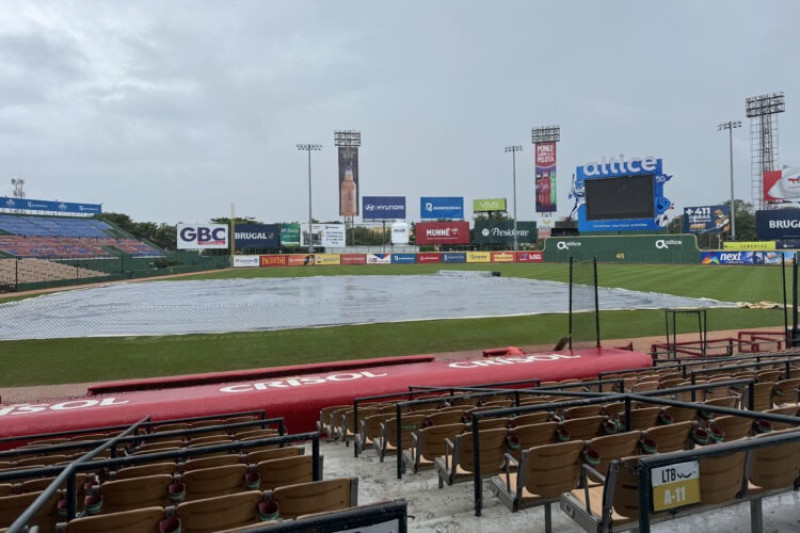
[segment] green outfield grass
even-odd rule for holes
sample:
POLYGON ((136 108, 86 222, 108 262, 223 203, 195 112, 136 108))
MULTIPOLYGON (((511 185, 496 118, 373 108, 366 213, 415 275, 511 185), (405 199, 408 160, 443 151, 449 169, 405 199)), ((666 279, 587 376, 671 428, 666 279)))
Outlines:
MULTIPOLYGON (((264 367, 325 361, 477 349, 510 345, 550 345, 567 332, 567 317, 562 313, 519 317, 446 320, 207 335, 34 340, 0 342, 3 371, 0 375, 0 387, 94 381, 264 367)), ((769 267, 734 267, 670 265, 598 265, 600 286, 715 299, 734 302, 783 301, 781 269, 769 267)), ((409 275, 431 273, 441 270, 494 270, 508 276, 563 281, 568 280, 568 266, 563 264, 472 264, 468 265, 397 265, 375 266, 243 269, 193 275, 175 279, 220 279, 250 277, 279 277, 321 275, 409 275)), ((601 338, 616 339, 665 334, 664 314, 657 310, 643 311, 601 311, 601 338)), ((777 310, 711 309, 708 313, 709 330, 742 329, 767 326, 783 326, 783 313, 777 310)), ((679 331, 696 331, 696 320, 679 320, 679 331)))

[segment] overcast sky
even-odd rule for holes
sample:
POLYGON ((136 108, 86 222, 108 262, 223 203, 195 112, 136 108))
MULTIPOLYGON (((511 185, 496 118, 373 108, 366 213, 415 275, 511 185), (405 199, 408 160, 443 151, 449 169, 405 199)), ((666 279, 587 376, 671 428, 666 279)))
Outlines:
POLYGON ((24 179, 27 198, 103 204, 103 210, 126 213, 136 221, 193 223, 230 215, 232 202, 237 214, 273 223, 308 220, 307 153, 296 151, 296 143, 319 143, 324 150, 312 153, 314 219, 338 220, 337 158, 332 136, 335 129, 361 130, 360 195, 406 195, 409 220, 419 220, 419 196, 464 196, 469 219, 473 198, 507 197, 512 208, 512 159, 503 147, 519 143, 525 149, 517 158, 517 203, 519 220, 541 220, 534 212, 532 126, 561 125, 558 149, 558 216, 568 216, 572 206, 566 197, 574 167, 603 157, 652 155, 663 159, 665 172, 675 177, 664 188, 678 215, 684 207, 718 203, 730 197, 727 132, 716 131, 720 121, 743 120, 733 139, 736 197, 751 201, 750 121, 744 116, 745 97, 784 90, 787 111, 779 116, 780 163, 800 166, 800 2, 795 0, 551 1, 514 0, 294 1, 2 1, 0 11, 0 196, 12 196, 11 177, 24 179))

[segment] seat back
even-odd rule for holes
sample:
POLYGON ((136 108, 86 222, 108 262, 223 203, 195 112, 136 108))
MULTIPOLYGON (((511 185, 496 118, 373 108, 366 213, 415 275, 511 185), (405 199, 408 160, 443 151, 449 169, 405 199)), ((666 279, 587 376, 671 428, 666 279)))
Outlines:
POLYGON ((453 457, 454 466, 457 465, 466 472, 475 472, 479 467, 482 477, 500 472, 504 464, 504 458, 506 450, 506 437, 508 432, 505 428, 498 429, 482 430, 478 433, 479 437, 478 441, 480 454, 480 465, 476 464, 474 460, 474 441, 472 432, 466 433, 456 436, 453 457))
POLYGON ((154 506, 132 510, 99 515, 76 518, 68 522, 66 526, 66 533, 128 533, 153 532, 157 531, 159 522, 164 516, 164 507, 154 506))
POLYGON ((566 420, 560 424, 560 429, 567 431, 571 440, 586 440, 603 435, 603 428, 604 416, 592 416, 588 417, 566 420))
POLYGON ((358 482, 357 478, 333 478, 333 479, 283 486, 277 488, 269 494, 272 500, 277 501, 279 516, 284 519, 291 519, 299 516, 342 509, 357 506, 357 488, 358 482))
POLYGON ((546 422, 550 419, 550 413, 546 411, 536 411, 538 412, 529 413, 517 416, 510 419, 509 424, 514 426, 518 426, 534 424, 546 422))
POLYGON ((456 436, 462 433, 465 428, 463 423, 455 423, 451 424, 435 425, 423 428, 417 433, 418 439, 418 453, 427 460, 433 461, 435 457, 445 455, 446 451, 446 438, 453 442, 456 436))
POLYGON ((657 425, 659 416, 662 409, 661 407, 643 407, 630 410, 630 430, 643 430, 657 425))
POLYGON ((306 449, 302 446, 286 446, 288 447, 283 447, 265 450, 254 451, 247 454, 247 462, 254 464, 262 461, 284 457, 288 457, 296 455, 303 455, 306 449))
POLYGON ((118 470, 116 472, 113 479, 118 480, 160 474, 171 474, 176 470, 177 466, 175 462, 158 462, 156 463, 149 463, 141 465, 125 467, 118 470))
POLYGON ((181 471, 186 472, 203 468, 207 468, 220 466, 241 464, 241 457, 235 454, 228 453, 226 454, 213 455, 205 457, 199 457, 187 460, 186 462, 181 465, 181 471))
POLYGON ((181 479, 185 486, 187 501, 218 496, 238 492, 244 490, 244 478, 247 471, 247 466, 243 464, 237 464, 193 470, 185 473, 181 479))
POLYGON ((690 433, 696 424, 691 421, 684 421, 666 425, 652 427, 647 429, 642 436, 652 439, 656 443, 658 451, 662 453, 689 449, 693 446, 690 437, 690 433))
POLYGON ((175 516, 181 520, 181 531, 199 533, 211 533, 258 523, 258 506, 263 497, 261 491, 253 490, 182 503, 177 506, 175 516))
POLYGON ((639 441, 642 433, 638 430, 593 438, 588 442, 587 447, 596 451, 599 456, 599 463, 593 467, 601 474, 605 476, 611 461, 627 456, 636 454, 639 441))
POLYGON ((578 485, 582 463, 580 455, 584 445, 580 440, 536 446, 522 452, 520 463, 519 483, 526 487, 529 492, 548 498, 557 498, 561 493, 570 491, 578 485))
POLYGON ((736 452, 728 455, 701 458, 699 462, 700 494, 700 500, 703 505, 715 504, 733 500, 741 490, 744 477, 744 466, 747 452, 736 452))
POLYGON ((609 476, 614 475, 614 494, 612 504, 613 510, 621 516, 633 519, 637 519, 639 515, 639 495, 638 476, 635 470, 638 462, 638 456, 629 456, 614 461, 609 469, 609 476))
POLYGON ((754 419, 732 415, 727 415, 715 418, 709 423, 715 428, 721 430, 724 436, 724 441, 731 441, 747 437, 752 435, 754 419))
POLYGON ((162 474, 139 477, 127 479, 108 481, 100 485, 100 494, 102 498, 102 506, 101 513, 111 513, 131 510, 144 507, 159 506, 163 507, 169 504, 168 489, 173 480, 172 475, 162 474))
MULTIPOLYGON (((23 511, 27 509, 42 493, 40 492, 31 492, 29 493, 0 497, 0 527, 7 527, 13 523, 23 511)), ((38 526, 40 531, 54 531, 58 518, 57 504, 63 495, 57 490, 28 523, 29 526, 38 526)))
POLYGON ((515 427, 509 431, 509 440, 516 438, 515 444, 519 445, 511 448, 510 452, 515 458, 519 459, 521 455, 521 451, 535 446, 539 446, 555 442, 555 433, 558 427, 558 422, 544 422, 525 425, 515 427))
POLYGON ((778 445, 755 449, 751 451, 750 480, 752 484, 765 489, 774 489, 794 486, 800 476, 800 441, 796 441, 778 445))
POLYGON ((310 455, 296 455, 293 456, 262 461, 256 464, 256 469, 259 474, 261 482, 261 490, 272 490, 279 486, 286 485, 309 482, 313 481, 314 456, 310 455))

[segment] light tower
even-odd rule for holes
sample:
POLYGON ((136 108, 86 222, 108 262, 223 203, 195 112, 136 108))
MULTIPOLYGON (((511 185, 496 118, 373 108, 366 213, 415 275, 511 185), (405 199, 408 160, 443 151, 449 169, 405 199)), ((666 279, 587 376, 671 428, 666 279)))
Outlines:
POLYGON ((312 209, 312 201, 311 156, 311 151, 319 151, 322 149, 322 145, 316 144, 297 144, 296 147, 298 151, 306 151, 308 155, 308 204, 309 208, 308 233, 308 253, 313 254, 312 209))
POLYGON ((14 198, 25 198, 24 185, 25 181, 22 179, 11 178, 11 182, 14 188, 13 195, 14 198))
POLYGON ((516 152, 522 151, 523 147, 520 145, 513 145, 509 146, 506 146, 504 150, 508 153, 508 152, 512 153, 512 162, 513 196, 513 250, 518 251, 517 213, 517 205, 516 182, 516 157, 515 159, 516 152))
POLYGON ((765 208, 764 199, 763 181, 764 171, 777 170, 778 160, 778 129, 777 118, 772 116, 785 111, 785 94, 781 91, 752 97, 746 99, 746 116, 751 119, 750 127, 751 145, 751 184, 754 208, 761 209, 765 208))
POLYGON ((731 240, 736 241, 735 228, 735 206, 734 185, 733 162, 732 135, 733 129, 741 127, 741 121, 729 121, 718 125, 718 131, 728 130, 729 134, 729 158, 730 180, 730 205, 731 227, 731 240))

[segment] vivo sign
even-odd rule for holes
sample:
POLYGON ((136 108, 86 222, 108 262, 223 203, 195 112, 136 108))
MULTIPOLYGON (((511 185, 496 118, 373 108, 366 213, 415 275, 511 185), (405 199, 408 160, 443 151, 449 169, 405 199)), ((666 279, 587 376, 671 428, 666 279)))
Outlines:
POLYGON ((178 225, 177 230, 177 249, 223 249, 228 248, 228 226, 221 224, 210 224, 208 225, 178 225))

